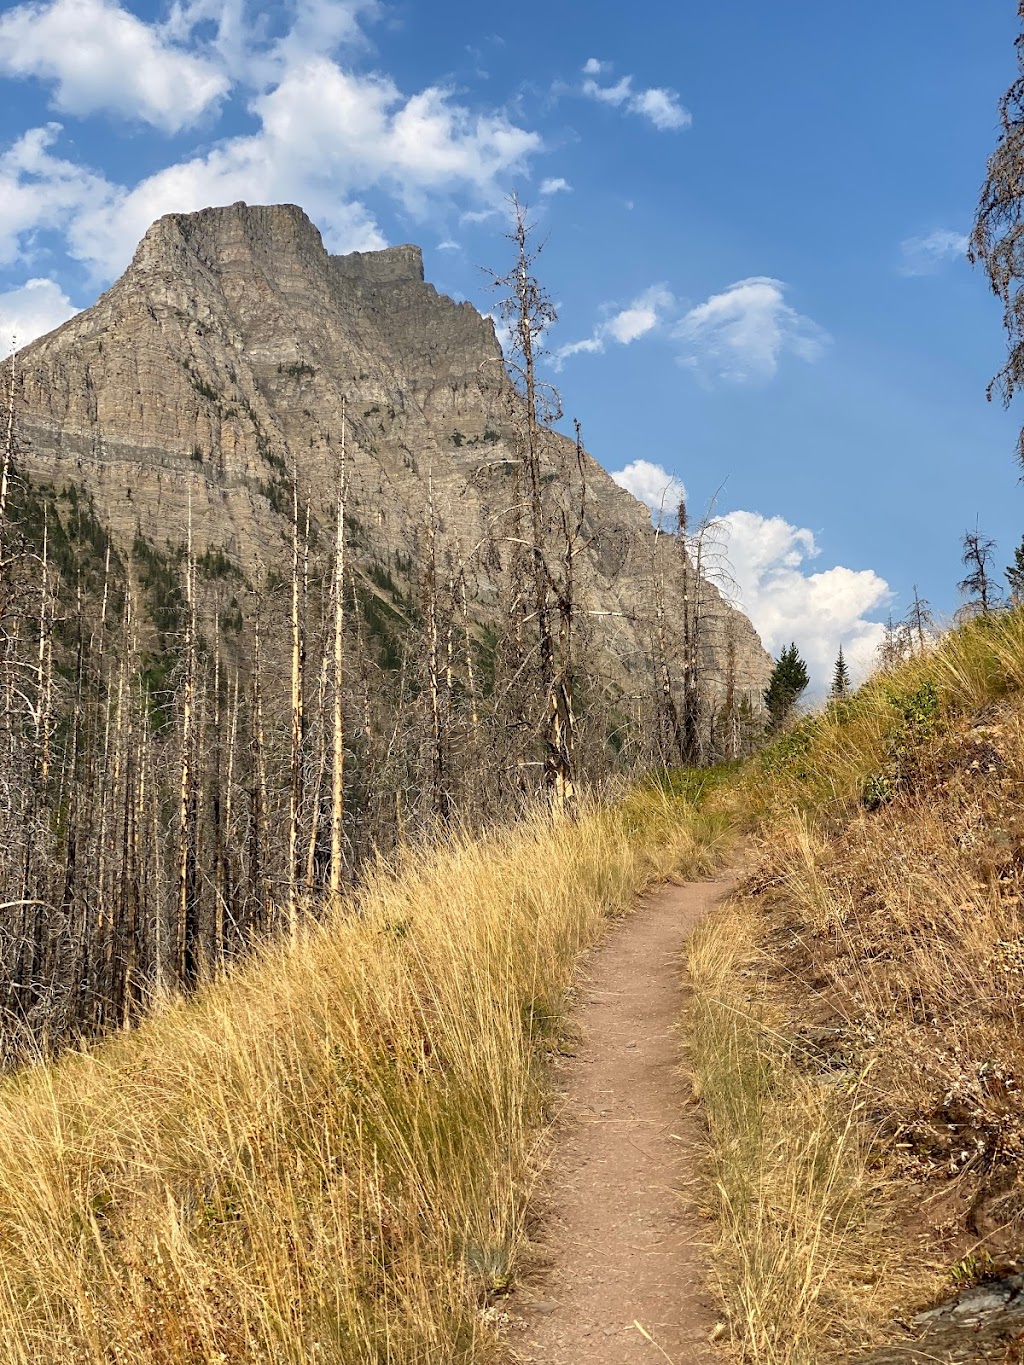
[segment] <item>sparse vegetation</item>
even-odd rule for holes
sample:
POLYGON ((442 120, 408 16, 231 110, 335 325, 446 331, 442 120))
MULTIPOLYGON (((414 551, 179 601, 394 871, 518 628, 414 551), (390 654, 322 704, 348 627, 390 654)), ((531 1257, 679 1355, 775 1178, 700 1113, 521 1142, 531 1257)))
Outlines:
POLYGON ((796 1363, 845 1358, 856 1344, 896 1331, 892 1321, 957 1285, 965 1257, 981 1257, 991 1274, 1007 1264, 1024 1237, 1024 1196, 1018 1178, 1024 1150, 1024 1054, 1021 1011, 1024 764, 1024 615, 1016 611, 978 618, 781 737, 718 799, 757 831, 759 864, 742 897, 712 918, 700 933, 691 958, 699 994, 692 1019, 694 1063, 708 1113, 722 1245, 716 1258, 737 1352, 750 1361, 796 1363))
POLYGON ((292 362, 285 366, 278 365, 278 373, 282 372, 292 378, 298 379, 315 377, 316 372, 315 367, 304 360, 298 360, 300 361, 292 362))

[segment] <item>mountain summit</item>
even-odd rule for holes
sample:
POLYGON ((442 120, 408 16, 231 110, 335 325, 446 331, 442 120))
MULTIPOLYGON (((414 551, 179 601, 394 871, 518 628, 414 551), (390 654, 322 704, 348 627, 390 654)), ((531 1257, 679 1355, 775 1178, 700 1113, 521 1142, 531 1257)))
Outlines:
MULTIPOLYGON (((473 592, 481 622, 495 606, 494 573, 502 549, 487 542, 495 518, 509 502, 515 403, 492 322, 468 303, 456 303, 424 281, 422 253, 413 245, 332 257, 305 213, 295 205, 236 205, 162 217, 148 230, 125 274, 90 308, 20 352, 15 364, 22 465, 33 481, 87 490, 100 523, 126 548, 140 538, 161 547, 185 542, 189 520, 196 553, 224 557, 248 577, 289 559, 294 479, 315 530, 330 526, 337 479, 343 407, 347 414, 348 524, 352 563, 362 576, 379 564, 407 563, 429 501, 453 553, 477 566, 473 592)), ((579 578, 593 635, 618 682, 634 693, 650 669, 651 574, 661 558, 668 622, 680 611, 671 537, 656 538, 646 509, 585 455, 585 526, 579 578)), ((758 699, 771 665, 748 621, 706 586, 705 664, 721 686, 728 666, 737 692, 758 699)), ((568 450, 566 438, 551 435, 552 450, 568 450)))

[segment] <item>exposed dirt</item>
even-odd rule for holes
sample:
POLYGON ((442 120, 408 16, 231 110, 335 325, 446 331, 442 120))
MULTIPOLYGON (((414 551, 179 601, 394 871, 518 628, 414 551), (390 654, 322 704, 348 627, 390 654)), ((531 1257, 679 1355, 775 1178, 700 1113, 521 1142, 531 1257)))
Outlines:
POLYGON ((575 1056, 562 1067, 563 1108, 557 1121, 551 1163, 541 1196, 543 1204, 535 1275, 509 1300, 509 1343, 521 1365, 650 1365, 659 1360, 681 1365, 713 1359, 708 1341, 717 1320, 705 1286, 705 1243, 709 1229, 697 1214, 691 1194, 694 1150, 702 1135, 687 1084, 680 1073, 681 1046, 677 1030, 685 1005, 684 944, 706 909, 735 889, 737 878, 728 874, 713 882, 662 887, 644 897, 637 911, 612 932, 591 959, 574 1024, 581 1039, 575 1056))

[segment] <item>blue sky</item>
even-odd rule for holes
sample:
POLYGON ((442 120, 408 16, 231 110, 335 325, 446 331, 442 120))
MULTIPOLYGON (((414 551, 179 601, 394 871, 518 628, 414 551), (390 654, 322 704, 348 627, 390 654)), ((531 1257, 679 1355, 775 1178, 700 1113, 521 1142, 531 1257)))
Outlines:
POLYGON ((1007 563, 1024 530, 1014 439, 1022 416, 985 403, 984 386, 1004 353, 999 307, 962 256, 985 161, 995 142, 997 99, 1014 74, 1015 3, 913 0, 842 7, 814 2, 585 4, 523 0, 516 8, 331 0, 251 6, 243 0, 181 0, 175 5, 99 0, 0 5, 0 335, 27 339, 88 304, 126 266, 138 237, 158 214, 236 200, 301 202, 336 251, 410 240, 425 246, 428 277, 444 290, 492 307, 480 267, 505 264, 503 195, 516 186, 548 238, 541 269, 561 314, 550 344, 568 415, 580 417, 590 449, 636 491, 650 496, 674 475, 698 510, 719 489, 739 595, 772 649, 794 637, 821 678, 841 641, 863 668, 887 613, 905 611, 914 582, 942 614, 956 609, 960 535, 977 517, 1007 563))

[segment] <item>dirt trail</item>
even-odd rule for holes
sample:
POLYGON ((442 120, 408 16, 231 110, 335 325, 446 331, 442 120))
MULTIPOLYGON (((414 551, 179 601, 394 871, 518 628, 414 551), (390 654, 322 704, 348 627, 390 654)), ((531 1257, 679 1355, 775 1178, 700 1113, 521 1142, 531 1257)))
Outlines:
POLYGON ((734 889, 737 879, 729 874, 712 882, 662 887, 646 895, 635 913, 610 933, 589 964, 575 1021, 581 1040, 575 1056, 563 1069, 564 1106, 557 1122, 551 1167, 544 1185, 538 1274, 511 1301, 509 1341, 521 1365, 654 1365, 658 1361, 681 1365, 713 1359, 708 1339, 716 1319, 704 1287, 704 1240, 708 1234, 686 1194, 693 1177, 692 1150, 701 1136, 686 1083, 679 1074, 680 1042, 676 1031, 684 1007, 686 986, 681 967, 685 940, 707 909, 734 889))

